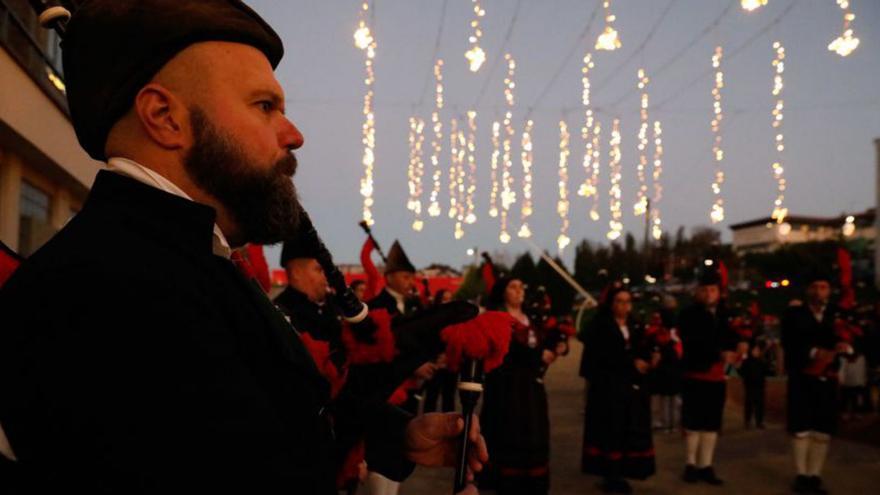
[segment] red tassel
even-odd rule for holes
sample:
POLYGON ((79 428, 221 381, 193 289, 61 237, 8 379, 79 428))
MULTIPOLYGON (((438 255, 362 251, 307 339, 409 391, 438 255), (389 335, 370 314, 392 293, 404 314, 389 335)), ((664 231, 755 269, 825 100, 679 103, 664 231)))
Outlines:
POLYGON ((376 325, 376 329, 373 335, 374 344, 368 344, 357 340, 350 326, 345 324, 342 334, 342 342, 347 351, 351 364, 372 364, 391 361, 394 357, 396 352, 394 336, 391 330, 391 318, 386 309, 377 309, 369 312, 369 316, 376 325))
POLYGON ((441 331, 441 338, 447 345, 446 355, 449 369, 454 372, 458 370, 463 358, 482 359, 485 372, 489 372, 501 365, 509 347, 514 320, 507 312, 488 311, 469 321, 447 327, 441 331))
POLYGON ((308 332, 301 332, 300 337, 302 342, 312 357, 322 375, 327 379, 331 386, 331 397, 335 399, 345 382, 346 377, 344 373, 340 373, 337 367, 330 359, 330 353, 329 342, 314 339, 308 332))
POLYGON ((253 270, 254 276, 265 292, 269 292, 272 286, 271 281, 268 264, 265 257, 262 245, 248 244, 246 247, 247 258, 253 270))
POLYGON ((365 445, 363 441, 360 441, 348 452, 337 476, 337 488, 343 489, 353 483, 360 481, 360 465, 365 461, 365 445))

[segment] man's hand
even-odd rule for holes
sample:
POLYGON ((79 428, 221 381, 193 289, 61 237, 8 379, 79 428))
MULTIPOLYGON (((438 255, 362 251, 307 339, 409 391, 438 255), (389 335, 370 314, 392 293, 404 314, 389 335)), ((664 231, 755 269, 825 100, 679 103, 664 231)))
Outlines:
MULTIPOLYGON (((406 453, 409 460, 417 464, 425 466, 455 466, 459 449, 459 437, 464 427, 464 421, 459 413, 428 413, 414 418, 408 424, 406 434, 406 453)), ((468 454, 468 465, 472 472, 478 472, 482 470, 484 463, 488 461, 488 453, 485 441, 480 433, 479 419, 474 415, 469 435, 470 447, 468 454)), ((466 490, 462 493, 477 493, 466 490)))
POLYGON ((638 371, 638 372, 642 374, 646 374, 650 369, 650 365, 647 361, 640 359, 634 359, 634 365, 638 371))
POLYGON ((465 488, 465 489, 458 493, 457 495, 479 495, 479 493, 476 487, 472 484, 468 484, 465 488))
POLYGON ((434 375, 438 367, 432 362, 427 362, 415 370, 414 375, 418 378, 424 380, 430 380, 434 375))
POLYGON ((544 349, 542 353, 542 361, 544 364, 549 366, 551 364, 556 360, 557 356, 553 351, 548 350, 544 349))

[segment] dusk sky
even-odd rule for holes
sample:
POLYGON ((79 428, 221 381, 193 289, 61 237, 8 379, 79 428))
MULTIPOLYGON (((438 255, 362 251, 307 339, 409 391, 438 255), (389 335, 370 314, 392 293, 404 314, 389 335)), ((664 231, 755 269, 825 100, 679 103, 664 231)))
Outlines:
MULTIPOLYGON (((880 130, 880 0, 851 0, 856 17, 853 27, 862 44, 846 59, 828 51, 827 44, 841 33, 843 13, 833 0, 773 0, 753 14, 742 11, 737 0, 612 0, 611 7, 623 47, 611 53, 592 49, 604 23, 600 0, 480 0, 485 11, 481 44, 489 59, 477 74, 469 72, 465 58, 472 12, 471 0, 374 0, 373 34, 377 41, 375 97, 376 141, 374 232, 385 249, 398 238, 417 267, 437 262, 460 266, 468 261, 467 247, 518 254, 529 248, 514 235, 519 223, 519 202, 511 210, 513 240, 505 246, 498 241, 499 219, 489 217, 491 122, 504 116, 504 51, 516 58, 513 164, 516 190, 521 188, 520 136, 528 109, 534 122, 534 213, 530 222, 535 244, 555 254, 560 221, 556 212, 560 121, 564 117, 572 134, 569 176, 571 243, 562 256, 570 267, 575 244, 584 238, 604 242, 608 226, 608 140, 613 117, 622 119, 622 206, 624 227, 641 239, 644 218, 632 216, 637 188, 639 101, 636 70, 643 66, 651 79, 649 119, 662 121, 664 142, 662 219, 665 230, 711 224, 708 215, 712 202, 712 90, 711 57, 717 44, 724 48, 723 124, 726 220, 716 226, 730 239, 728 225, 770 215, 776 187, 770 167, 775 155, 771 123, 774 41, 781 41, 786 50, 783 97, 785 149, 782 160, 788 185, 785 201, 791 214, 831 216, 872 207, 876 187, 874 141, 880 130), (429 120, 433 105, 434 48, 444 61, 445 96, 441 204, 448 206, 446 171, 449 163, 448 122, 472 109, 477 110, 477 221, 460 241, 453 238, 453 222, 446 217, 426 218, 423 232, 411 230, 412 213, 407 210, 408 120, 412 114, 429 120), (581 61, 588 51, 594 52, 592 104, 602 127, 601 221, 588 218, 590 202, 575 193, 584 179, 581 92, 581 61)), ((288 97, 287 112, 305 135, 296 182, 304 204, 337 262, 355 262, 364 236, 357 225, 361 217, 361 140, 364 56, 353 42, 361 1, 253 0, 249 2, 281 35, 287 52, 276 74, 288 97)), ((430 130, 425 131, 426 190, 430 190, 430 130)), ((266 252, 271 265, 277 266, 279 249, 266 252)))

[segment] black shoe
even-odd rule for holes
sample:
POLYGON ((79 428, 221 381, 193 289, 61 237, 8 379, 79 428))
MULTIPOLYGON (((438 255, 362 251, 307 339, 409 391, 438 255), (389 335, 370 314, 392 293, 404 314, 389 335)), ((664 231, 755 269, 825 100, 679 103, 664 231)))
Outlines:
POLYGON ((688 483, 697 483, 700 479, 700 473, 698 469, 693 464, 687 464, 682 476, 682 480, 688 483))
POLYGON ((792 492, 798 494, 812 494, 812 485, 810 477, 803 475, 798 475, 794 480, 791 486, 792 492))
POLYGON ((811 476, 808 478, 810 487, 810 493, 814 495, 828 495, 828 490, 824 488, 821 478, 818 476, 811 476))
POLYGON ((714 486, 719 486, 723 484, 723 480, 719 479, 716 475, 712 466, 708 466, 703 468, 699 469, 699 476, 700 480, 714 486))

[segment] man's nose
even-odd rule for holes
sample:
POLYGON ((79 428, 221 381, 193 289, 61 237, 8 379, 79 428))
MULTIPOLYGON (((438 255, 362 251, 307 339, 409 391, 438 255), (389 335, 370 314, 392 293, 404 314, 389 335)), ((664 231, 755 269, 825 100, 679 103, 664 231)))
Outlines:
POLYGON ((292 121, 291 121, 285 117, 282 122, 282 126, 279 133, 279 139, 281 147, 293 150, 298 149, 304 144, 304 138, 302 134, 292 121))

